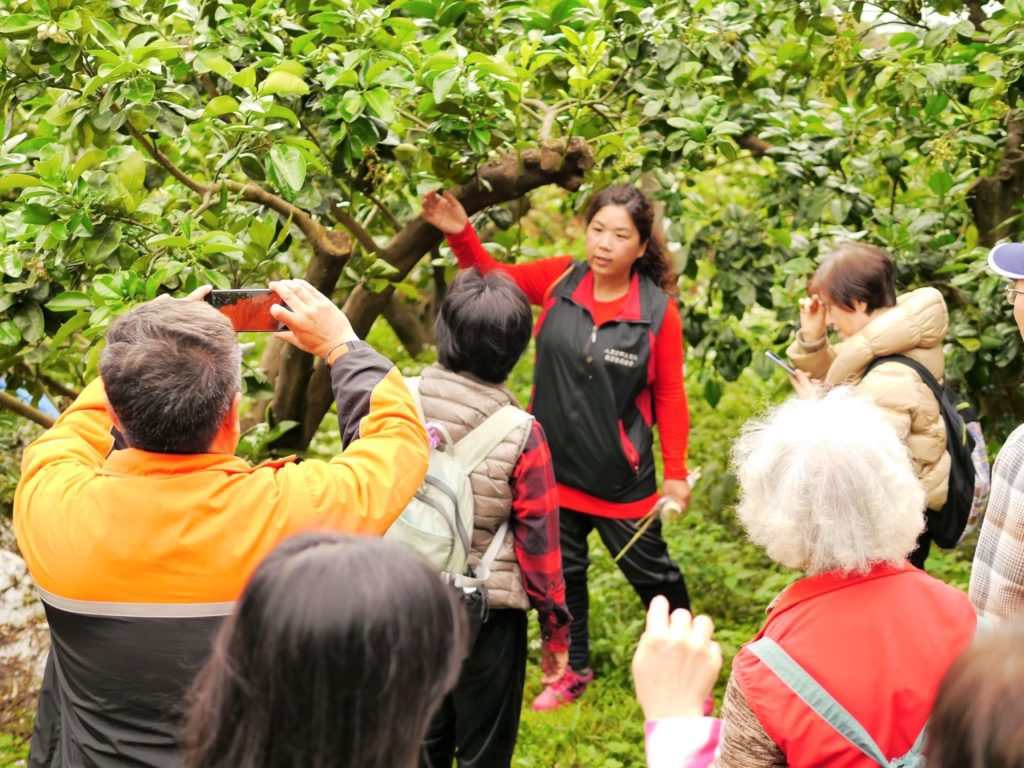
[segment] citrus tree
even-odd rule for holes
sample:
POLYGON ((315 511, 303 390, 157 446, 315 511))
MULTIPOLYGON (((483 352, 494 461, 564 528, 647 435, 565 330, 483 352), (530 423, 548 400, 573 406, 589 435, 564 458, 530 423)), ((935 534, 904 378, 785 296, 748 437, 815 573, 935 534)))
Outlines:
MULTIPOLYGON (((804 280, 833 238, 861 237, 887 245, 898 259, 902 285, 939 284, 953 308, 954 371, 976 387, 999 391, 1017 367, 994 281, 978 271, 983 247, 1018 232, 1024 166, 1019 98, 1024 29, 1020 0, 991 4, 757 1, 539 0, 284 1, 0 0, 0 172, 0 368, 9 386, 25 386, 35 395, 67 395, 94 374, 105 327, 114 316, 140 301, 207 282, 223 287, 263 284, 275 276, 303 276, 342 304, 362 334, 381 312, 397 327, 443 289, 438 233, 418 220, 418 198, 426 190, 445 185, 499 231, 516 223, 523 208, 509 205, 545 184, 566 189, 565 214, 570 216, 591 188, 610 181, 638 179, 661 203, 669 239, 679 244, 685 326, 703 393, 710 400, 753 359, 751 350, 784 342, 804 280)), ((307 355, 270 341, 260 361, 273 387, 268 420, 296 426, 278 439, 283 447, 305 448, 331 401, 325 369, 307 355)))

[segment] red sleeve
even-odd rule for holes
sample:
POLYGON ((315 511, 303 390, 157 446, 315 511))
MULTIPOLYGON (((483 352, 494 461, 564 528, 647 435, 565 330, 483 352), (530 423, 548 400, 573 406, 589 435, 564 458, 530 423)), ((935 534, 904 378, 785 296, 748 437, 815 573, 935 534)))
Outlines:
POLYGON ((565 272, 572 260, 570 256, 555 257, 522 264, 507 264, 496 261, 483 247, 471 223, 468 223, 463 231, 454 235, 447 235, 447 241, 457 259, 460 269, 475 267, 484 273, 497 269, 509 275, 526 295, 531 304, 542 305, 548 288, 565 272))
POLYGON ((669 297, 669 305, 655 342, 655 377, 652 389, 664 464, 664 479, 685 479, 687 475, 686 461, 689 429, 689 416, 684 380, 684 360, 682 326, 675 300, 669 297))
POLYGON ((533 420, 531 431, 510 480, 513 495, 510 524, 513 533, 514 549, 530 604, 537 610, 543 646, 553 651, 565 651, 568 647, 568 628, 570 617, 566 604, 559 533, 559 514, 558 499, 550 452, 540 424, 533 420))

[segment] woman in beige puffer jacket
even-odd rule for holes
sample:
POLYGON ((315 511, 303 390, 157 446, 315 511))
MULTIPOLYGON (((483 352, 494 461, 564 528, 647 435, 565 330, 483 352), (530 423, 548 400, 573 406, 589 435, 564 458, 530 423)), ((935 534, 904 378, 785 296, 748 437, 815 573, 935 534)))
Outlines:
MULTIPOLYGON (((809 284, 809 298, 801 300, 801 328, 787 352, 796 367, 828 388, 843 384, 852 385, 857 393, 872 399, 884 413, 910 451, 930 509, 940 509, 946 500, 950 466, 945 430, 938 402, 930 389, 911 367, 897 362, 886 362, 864 374, 873 359, 887 355, 905 355, 924 365, 941 382, 944 372, 943 342, 948 326, 948 314, 943 297, 935 288, 923 288, 895 297, 892 260, 883 250, 856 242, 837 246, 816 271, 809 284), (830 345, 825 328, 832 327, 843 341, 830 345)), ((922 568, 931 542, 926 530, 910 560, 922 568)), ((797 377, 802 386, 808 383, 806 375, 797 377)))

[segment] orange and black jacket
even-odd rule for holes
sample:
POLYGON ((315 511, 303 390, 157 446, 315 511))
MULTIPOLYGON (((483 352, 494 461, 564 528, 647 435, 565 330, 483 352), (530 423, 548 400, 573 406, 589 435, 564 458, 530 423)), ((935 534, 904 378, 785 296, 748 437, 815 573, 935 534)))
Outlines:
POLYGON ((178 766, 181 760, 178 743, 183 696, 209 652, 216 632, 256 565, 282 539, 303 530, 325 529, 374 535, 384 532, 415 493, 427 469, 428 447, 415 405, 397 370, 383 357, 361 344, 334 362, 331 373, 344 449, 330 461, 284 459, 253 467, 235 456, 220 454, 170 455, 131 449, 115 450, 102 382, 92 382, 49 431, 24 451, 22 480, 15 495, 14 522, 18 543, 43 600, 53 642, 45 674, 30 755, 30 766, 178 766))

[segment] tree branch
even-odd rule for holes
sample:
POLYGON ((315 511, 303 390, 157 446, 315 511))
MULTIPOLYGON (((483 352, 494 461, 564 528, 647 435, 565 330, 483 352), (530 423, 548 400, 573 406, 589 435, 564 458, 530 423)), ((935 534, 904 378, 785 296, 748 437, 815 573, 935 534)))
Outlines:
POLYGON ((23 402, 5 391, 0 391, 0 406, 4 407, 19 415, 48 429, 53 426, 55 421, 52 417, 48 416, 37 409, 23 402))
POLYGON ((367 251, 379 255, 381 250, 367 230, 338 203, 332 209, 332 214, 337 222, 341 224, 367 251))
POLYGON ((749 151, 754 157, 759 158, 767 154, 773 147, 773 145, 755 135, 747 133, 736 137, 736 141, 739 146, 749 151))
POLYGON ((965 0, 964 5, 968 10, 968 17, 976 29, 981 29, 982 24, 989 18, 983 8, 983 4, 977 0, 965 0))
POLYGON ((185 173, 163 152, 129 123, 124 123, 128 132, 152 158, 182 184, 205 199, 219 194, 222 185, 232 191, 240 194, 242 198, 289 217, 305 236, 315 250, 336 258, 347 259, 351 254, 351 240, 343 233, 323 226, 304 210, 255 184, 228 180, 211 184, 205 184, 194 179, 185 173))
MULTIPOLYGON (((591 147, 582 139, 574 138, 568 142, 561 140, 543 141, 540 147, 519 153, 513 152, 481 166, 471 180, 452 191, 471 215, 495 204, 517 199, 540 186, 555 184, 573 192, 582 185, 585 172, 595 165, 591 147)), ((301 450, 308 445, 333 400, 328 372, 322 365, 300 360, 279 359, 266 362, 278 365, 278 378, 295 376, 290 366, 303 375, 308 383, 303 397, 289 399, 276 393, 272 407, 274 420, 298 420, 303 426, 286 434, 278 446, 301 450)), ((425 254, 436 248, 442 241, 441 232, 417 217, 408 222, 380 251, 380 257, 396 268, 395 282, 403 280, 425 254)), ((357 333, 365 336, 373 322, 389 302, 394 291, 393 286, 375 295, 360 286, 353 290, 343 307, 357 333)), ((318 261, 314 255, 311 270, 318 261)))

